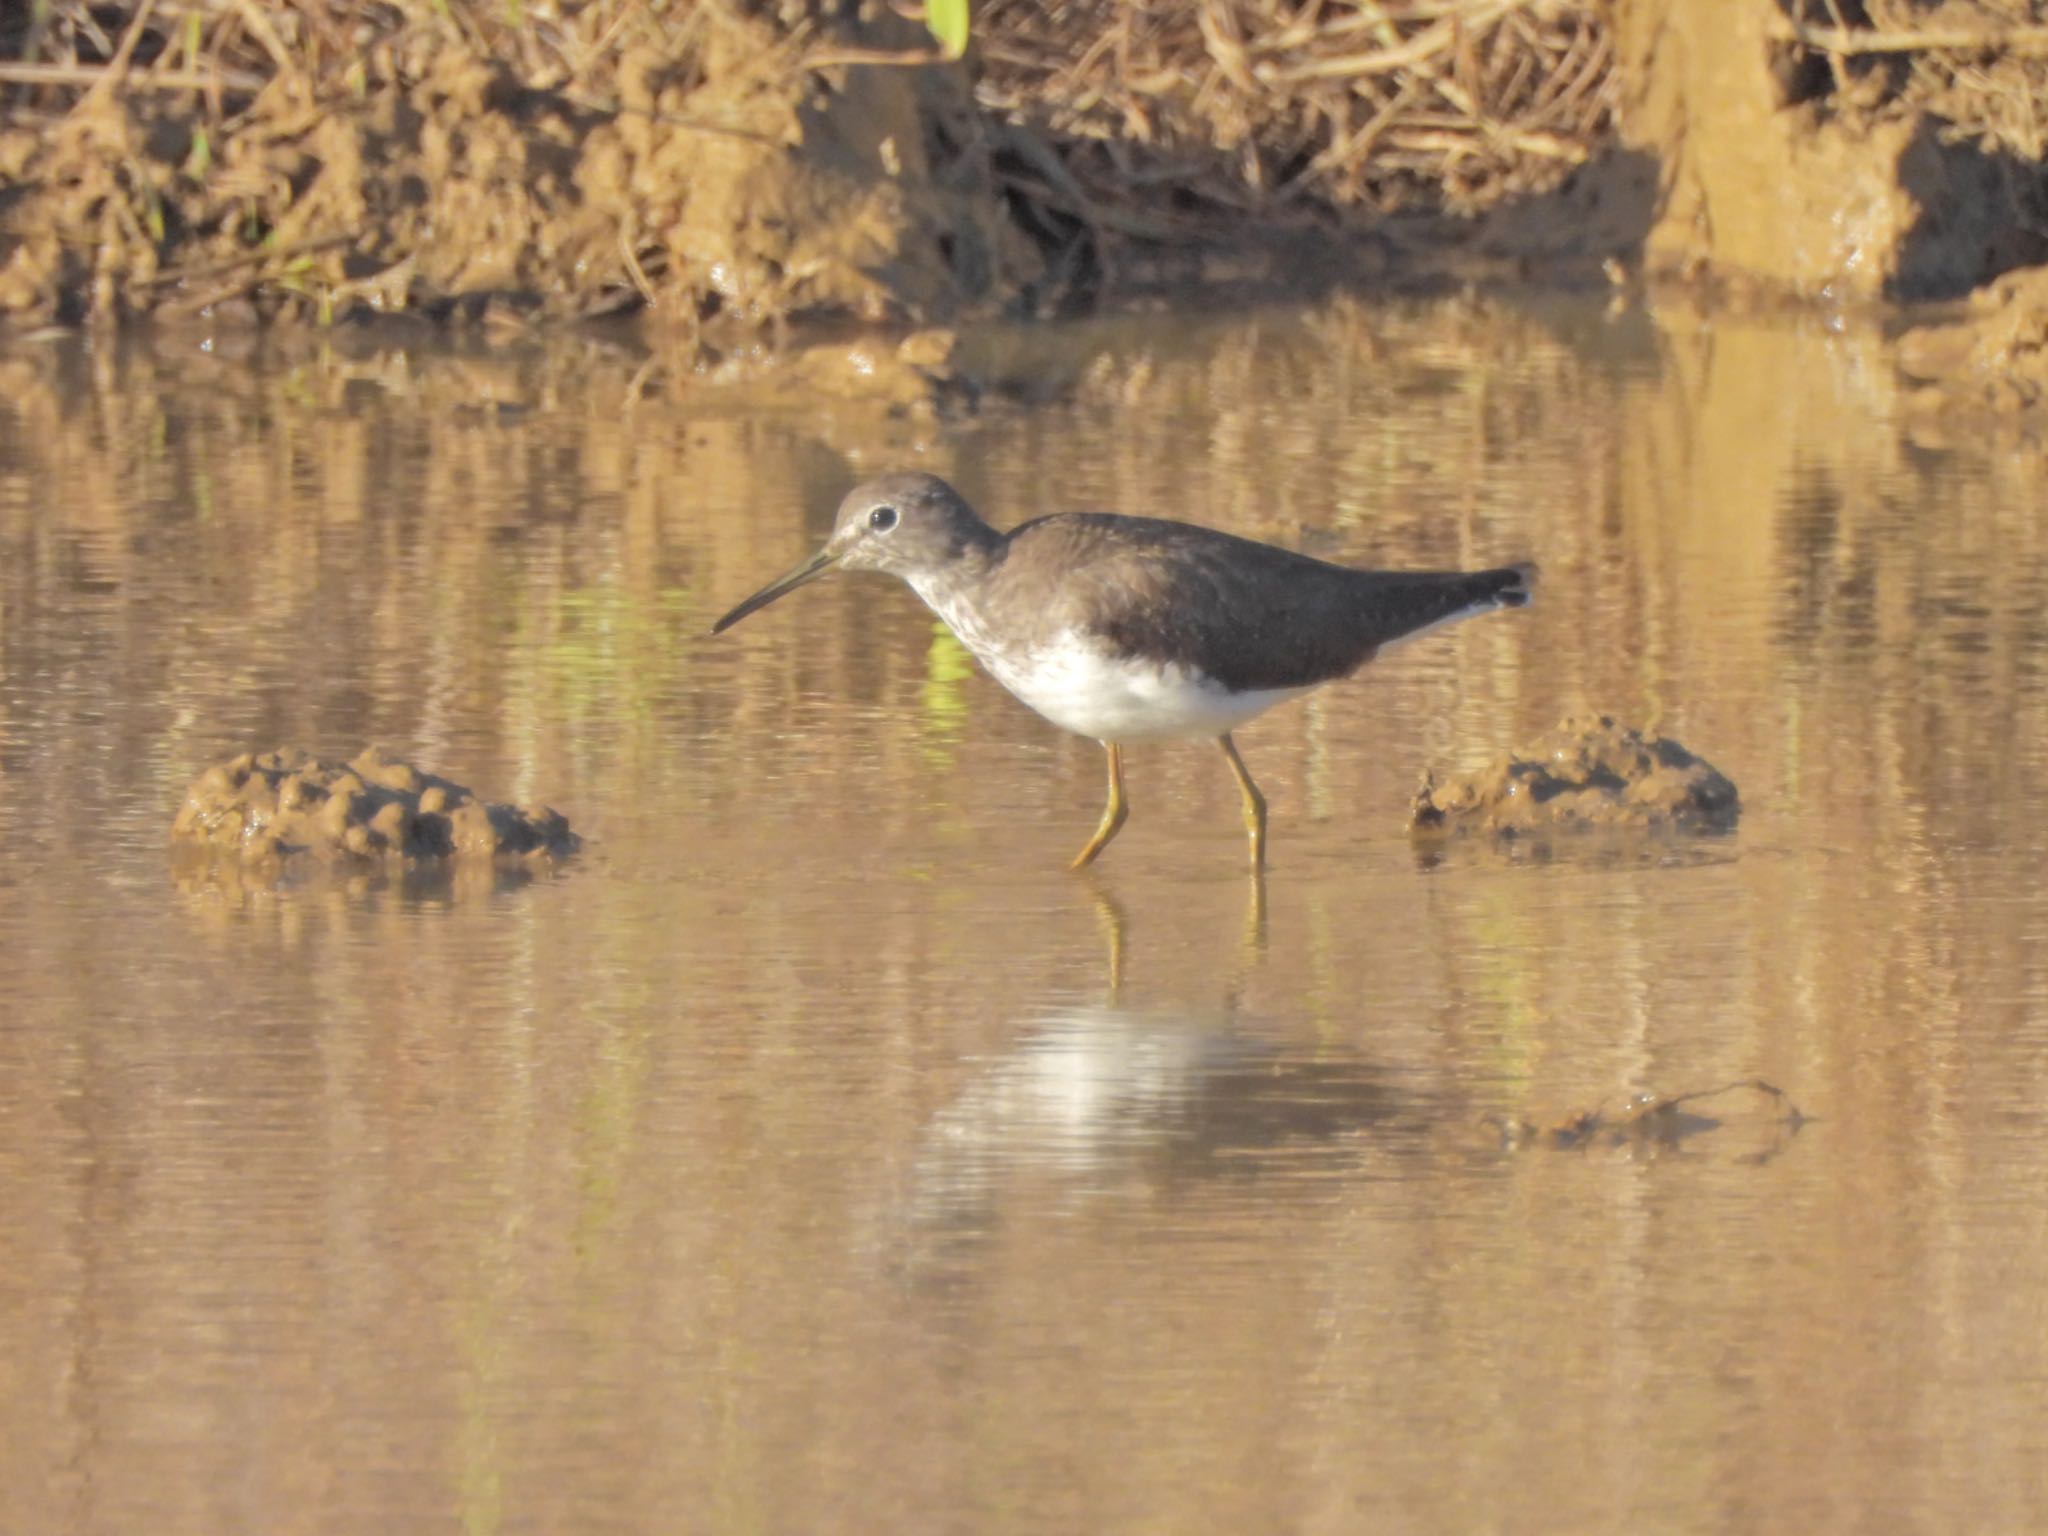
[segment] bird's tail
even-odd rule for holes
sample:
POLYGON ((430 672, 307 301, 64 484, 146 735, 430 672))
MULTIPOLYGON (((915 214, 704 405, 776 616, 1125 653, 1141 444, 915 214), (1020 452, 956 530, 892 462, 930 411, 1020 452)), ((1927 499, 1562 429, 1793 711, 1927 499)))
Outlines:
POLYGON ((1380 596, 1382 619, 1389 632, 1378 648, 1405 641, 1461 619, 1500 608, 1524 607, 1532 600, 1537 573, 1535 564, 1526 562, 1479 572, 1418 573, 1390 578, 1380 596))

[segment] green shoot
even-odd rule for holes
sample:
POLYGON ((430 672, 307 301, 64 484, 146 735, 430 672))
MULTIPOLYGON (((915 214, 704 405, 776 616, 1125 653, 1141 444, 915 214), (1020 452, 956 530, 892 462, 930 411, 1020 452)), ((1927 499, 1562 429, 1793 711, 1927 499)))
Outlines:
POLYGON ((948 60, 957 60, 964 55, 970 34, 970 0, 925 0, 925 25, 939 46, 942 57, 948 60))

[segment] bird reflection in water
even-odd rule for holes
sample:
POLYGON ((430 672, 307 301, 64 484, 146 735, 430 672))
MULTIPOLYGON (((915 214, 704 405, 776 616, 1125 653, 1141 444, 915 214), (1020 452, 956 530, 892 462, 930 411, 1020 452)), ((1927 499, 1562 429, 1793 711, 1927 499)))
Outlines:
POLYGON ((921 1137, 890 1225, 901 1258, 916 1271, 936 1273, 964 1261, 1019 1213, 1071 1213, 1105 1200, 1167 1204, 1259 1181, 1261 1199, 1376 1157, 1419 1155, 1432 1122, 1427 1095, 1355 1049, 1246 1015, 1237 1002, 1248 972, 1263 954, 1265 911, 1261 884, 1254 879, 1243 931, 1243 965, 1213 1001, 1125 999, 1131 929, 1121 905, 1099 884, 1088 889, 1104 935, 1109 986, 1103 1001, 1048 1003, 1021 1017, 1008 1046, 977 1064, 954 1099, 934 1114, 921 1137))

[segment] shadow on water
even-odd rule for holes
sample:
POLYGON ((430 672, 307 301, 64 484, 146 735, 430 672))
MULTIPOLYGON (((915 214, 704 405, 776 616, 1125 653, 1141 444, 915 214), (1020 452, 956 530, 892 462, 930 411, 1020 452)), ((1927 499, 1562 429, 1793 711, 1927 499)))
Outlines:
POLYGON ((227 854, 203 848, 175 847, 168 861, 172 884, 192 909, 246 914, 281 901, 338 898, 348 906, 392 899, 405 908, 435 909, 492 899, 565 877, 567 869, 508 860, 439 858, 332 861, 306 856, 245 862, 227 854))
POLYGON ((1410 848, 1415 869, 1426 872, 1447 868, 1498 869, 1510 867, 1551 865, 1603 871, 1701 868, 1736 863, 1740 849, 1734 830, 1701 833, 1632 829, 1574 828, 1560 832, 1542 831, 1512 835, 1479 834, 1411 839, 1410 848))

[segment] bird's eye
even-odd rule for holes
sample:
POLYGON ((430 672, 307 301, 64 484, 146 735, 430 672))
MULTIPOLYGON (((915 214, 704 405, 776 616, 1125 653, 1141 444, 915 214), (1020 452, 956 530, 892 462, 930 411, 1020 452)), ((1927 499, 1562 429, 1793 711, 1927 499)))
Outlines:
POLYGON ((898 512, 893 506, 883 505, 874 508, 870 513, 868 520, 870 528, 878 532, 887 532, 897 524, 898 512))

